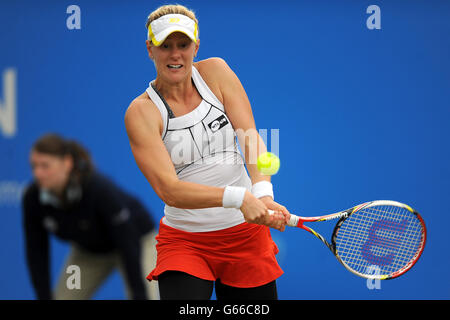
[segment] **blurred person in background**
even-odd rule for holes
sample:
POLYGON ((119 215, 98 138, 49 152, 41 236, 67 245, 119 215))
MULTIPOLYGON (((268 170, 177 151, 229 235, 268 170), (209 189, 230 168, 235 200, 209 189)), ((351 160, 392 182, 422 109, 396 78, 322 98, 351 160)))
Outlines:
POLYGON ((34 180, 26 189, 23 196, 23 223, 26 240, 26 256, 32 283, 38 299, 75 300, 90 300, 99 287, 117 267, 125 282, 127 299, 159 299, 157 284, 152 284, 145 280, 145 276, 154 268, 156 261, 155 237, 157 230, 149 212, 138 199, 124 191, 108 178, 95 170, 92 160, 87 150, 75 141, 67 140, 56 134, 47 134, 38 139, 31 149, 30 160, 34 180), (70 251, 55 288, 51 290, 49 237, 50 233, 70 243, 70 251), (79 267, 80 275, 80 287, 68 288, 68 278, 72 275, 67 268, 73 265, 79 267))

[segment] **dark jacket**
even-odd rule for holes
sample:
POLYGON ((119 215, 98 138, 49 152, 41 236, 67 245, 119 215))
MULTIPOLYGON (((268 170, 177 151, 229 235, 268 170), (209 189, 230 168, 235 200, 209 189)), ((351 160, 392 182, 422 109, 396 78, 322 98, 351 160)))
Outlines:
POLYGON ((141 269, 141 249, 140 240, 142 236, 154 229, 155 225, 149 213, 137 199, 123 191, 109 179, 98 172, 93 172, 78 188, 78 196, 73 196, 69 204, 64 206, 44 201, 43 195, 35 183, 30 184, 23 195, 23 220, 26 239, 26 256, 32 282, 36 292, 38 299, 51 299, 49 268, 49 232, 61 239, 75 243, 85 250, 94 253, 108 253, 114 251, 119 252, 125 267, 127 279, 133 294, 133 299, 147 299, 141 269))

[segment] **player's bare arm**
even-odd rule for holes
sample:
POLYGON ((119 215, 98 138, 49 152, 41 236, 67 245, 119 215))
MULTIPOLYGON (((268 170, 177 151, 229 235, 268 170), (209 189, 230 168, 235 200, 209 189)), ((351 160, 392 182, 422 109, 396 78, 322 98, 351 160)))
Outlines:
MULTIPOLYGON (((237 134, 242 151, 243 150, 247 168, 253 184, 262 181, 270 181, 270 176, 262 175, 257 168, 256 160, 259 155, 267 151, 266 145, 256 129, 255 123, 250 102, 246 93, 239 79, 236 75, 224 60, 220 58, 212 58, 199 62, 196 66, 211 89, 224 106, 226 113, 232 124, 237 134)), ((266 219, 270 220, 272 219, 283 231, 285 223, 289 220, 289 212, 285 207, 273 201, 272 197, 264 197, 260 199, 268 209, 279 211, 286 216, 286 220, 280 220, 281 215, 274 216, 266 215, 266 219)))
POLYGON ((212 187, 193 183, 185 182, 178 179, 176 172, 169 155, 161 139, 162 125, 162 120, 158 110, 149 99, 139 98, 133 101, 127 110, 125 117, 125 123, 127 132, 130 142, 131 149, 137 164, 159 197, 167 204, 174 207, 185 208, 202 208, 222 206, 223 188, 212 187))

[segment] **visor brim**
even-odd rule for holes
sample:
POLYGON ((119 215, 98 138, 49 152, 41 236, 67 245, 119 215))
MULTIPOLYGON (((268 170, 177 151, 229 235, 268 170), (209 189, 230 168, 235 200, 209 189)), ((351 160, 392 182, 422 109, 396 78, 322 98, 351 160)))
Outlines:
POLYGON ((197 40, 193 32, 187 29, 188 28, 183 28, 179 26, 174 26, 166 29, 158 33, 151 36, 152 43, 156 46, 160 46, 165 40, 169 35, 175 32, 180 32, 186 35, 187 36, 196 44, 197 40))

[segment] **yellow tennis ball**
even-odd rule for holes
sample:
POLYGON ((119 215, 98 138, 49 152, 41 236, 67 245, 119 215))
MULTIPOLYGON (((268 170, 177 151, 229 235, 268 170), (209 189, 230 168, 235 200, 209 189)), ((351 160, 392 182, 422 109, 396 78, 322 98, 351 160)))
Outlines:
POLYGON ((257 159, 257 167, 260 172, 264 175, 273 175, 277 173, 280 167, 280 159, 274 154, 270 152, 268 152, 261 154, 257 159))

